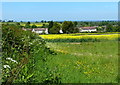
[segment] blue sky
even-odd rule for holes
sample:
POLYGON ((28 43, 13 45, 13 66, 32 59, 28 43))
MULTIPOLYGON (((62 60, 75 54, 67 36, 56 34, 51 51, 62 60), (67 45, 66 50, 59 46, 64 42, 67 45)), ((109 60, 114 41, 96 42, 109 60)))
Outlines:
POLYGON ((117 20, 118 18, 118 3, 116 2, 3 2, 2 5, 2 16, 3 20, 7 20, 24 21, 33 21, 50 20, 58 21, 71 20, 81 21, 84 20, 117 20))

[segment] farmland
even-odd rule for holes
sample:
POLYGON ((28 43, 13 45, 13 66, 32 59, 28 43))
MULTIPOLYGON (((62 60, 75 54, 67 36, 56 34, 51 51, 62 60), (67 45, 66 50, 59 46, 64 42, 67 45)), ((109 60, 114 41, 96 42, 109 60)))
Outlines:
POLYGON ((101 41, 114 40, 118 40, 118 34, 101 34, 103 35, 97 34, 92 35, 94 34, 89 35, 91 34, 87 35, 84 34, 82 35, 79 33, 75 33, 77 34, 66 34, 52 35, 54 34, 48 35, 39 35, 41 36, 48 41, 57 42, 82 42, 95 41, 101 41))
MULTIPOLYGON (((54 77, 53 79, 55 80, 56 76, 60 82, 65 83, 117 83, 118 81, 118 41, 116 38, 118 38, 118 34, 106 35, 85 35, 83 36, 85 37, 81 36, 87 40, 87 37, 92 39, 96 39, 97 38, 101 41, 97 42, 99 41, 80 41, 81 37, 80 34, 71 34, 63 34, 59 35, 39 35, 41 36, 45 39, 48 40, 49 38, 49 42, 47 42, 46 46, 48 47, 56 53, 55 55, 48 55, 46 64, 50 70, 54 77), (68 39, 69 37, 69 42, 59 42, 61 38, 63 39, 64 37, 64 41, 68 39), (70 40, 72 37, 72 39, 75 38, 79 40, 76 42, 70 40), (56 41, 58 42, 52 42, 56 40, 55 39, 60 39, 56 41), (50 41, 50 39, 52 39, 54 38, 54 40, 50 41), (102 39, 103 38, 105 39, 102 39), (102 41, 103 40, 105 41, 102 41)), ((38 75, 38 79, 40 78, 38 75)), ((39 64, 39 63, 40 62, 36 63, 39 64)))
POLYGON ((119 32, 110 32, 84 33, 54 34, 42 34, 40 35, 30 31, 26 31, 19 29, 22 27, 21 26, 13 24, 3 24, 2 28, 3 34, 2 38, 3 40, 3 52, 4 50, 2 61, 3 59, 3 76, 2 81, 6 83, 28 83, 26 82, 39 83, 52 84, 52 83, 56 84, 63 83, 117 83, 119 78, 118 73, 118 43, 120 39, 119 36, 119 32))
MULTIPOLYGON (((39 22, 37 23, 33 22, 30 22, 30 26, 35 25, 38 27, 40 27, 44 25, 42 24, 48 25, 50 23, 45 22, 47 23, 43 23, 39 22)), ((16 24, 17 22, 1 22, 4 24, 8 24, 6 23, 12 24, 16 24)), ((20 23, 21 26, 25 26, 27 22, 19 22, 17 23, 20 23)))
POLYGON ((119 63, 119 59, 120 53, 119 54, 120 46, 119 48, 120 40, 120 26, 118 18, 119 13, 118 12, 118 3, 116 2, 111 3, 111 2, 104 3, 100 1, 100 2, 81 3, 74 1, 72 3, 68 1, 62 2, 56 2, 58 1, 50 2, 52 1, 47 2, 41 1, 43 2, 33 2, 35 1, 25 3, 19 1, 19 3, 15 2, 5 2, 1 3, 2 11, 0 22, 1 38, 0 48, 1 62, 0 77, 2 85, 18 85, 16 84, 29 85, 39 84, 48 85, 55 85, 66 84, 70 85, 75 83, 76 84, 89 84, 93 85, 98 84, 109 84, 107 85, 119 84, 120 80, 119 67, 120 67, 119 63))

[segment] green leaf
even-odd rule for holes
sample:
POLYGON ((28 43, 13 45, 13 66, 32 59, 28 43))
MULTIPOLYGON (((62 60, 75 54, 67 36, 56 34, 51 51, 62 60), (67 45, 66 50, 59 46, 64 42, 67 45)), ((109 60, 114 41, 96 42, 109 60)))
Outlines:
POLYGON ((27 76, 27 78, 25 79, 27 79, 31 78, 34 74, 33 72, 31 75, 27 76))

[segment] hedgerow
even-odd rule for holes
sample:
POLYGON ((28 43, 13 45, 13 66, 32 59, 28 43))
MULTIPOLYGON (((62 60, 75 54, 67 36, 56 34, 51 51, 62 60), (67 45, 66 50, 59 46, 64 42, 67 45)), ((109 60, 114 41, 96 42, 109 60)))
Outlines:
MULTIPOLYGON (((4 82, 4 84, 19 83, 32 83, 39 82, 40 80, 38 81, 35 79, 41 74, 36 71, 35 69, 38 68, 35 64, 40 60, 40 62, 43 63, 39 65, 44 65, 48 54, 50 54, 55 53, 49 50, 45 45, 45 40, 40 37, 36 34, 29 31, 20 30, 22 29, 18 26, 14 25, 8 25, 4 24, 3 26, 2 24, 2 52, 3 50, 2 59, 2 63, 3 67, 2 72, 2 82, 4 82)), ((41 82, 41 83, 45 81, 45 79, 41 79, 41 82)), ((46 76, 47 75, 43 75, 42 77, 46 76)), ((46 73, 49 74, 49 71, 46 73)), ((44 68, 43 70, 45 70, 44 68)))

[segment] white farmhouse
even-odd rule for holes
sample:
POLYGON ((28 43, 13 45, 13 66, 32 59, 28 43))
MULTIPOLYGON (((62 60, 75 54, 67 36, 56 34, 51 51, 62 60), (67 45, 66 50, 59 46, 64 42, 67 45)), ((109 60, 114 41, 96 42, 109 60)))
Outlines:
POLYGON ((47 34, 48 34, 48 28, 33 28, 32 31, 33 32, 40 34, 44 33, 47 34))
MULTIPOLYGON (((50 34, 48 32, 48 28, 22 28, 22 30, 35 32, 36 33, 40 34, 44 33, 45 34, 50 34)), ((63 33, 62 29, 60 29, 59 32, 61 35, 63 33)))
POLYGON ((48 34, 48 28, 22 28, 22 30, 36 32, 34 33, 42 34, 43 33, 48 34))
POLYGON ((97 31, 96 27, 81 27, 79 28, 80 32, 96 32, 97 31))

